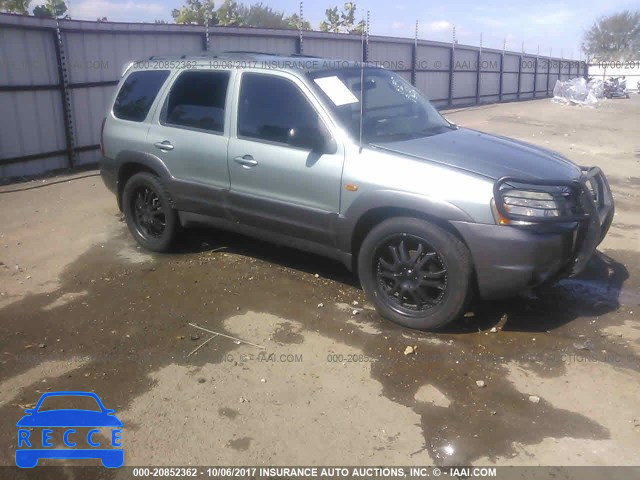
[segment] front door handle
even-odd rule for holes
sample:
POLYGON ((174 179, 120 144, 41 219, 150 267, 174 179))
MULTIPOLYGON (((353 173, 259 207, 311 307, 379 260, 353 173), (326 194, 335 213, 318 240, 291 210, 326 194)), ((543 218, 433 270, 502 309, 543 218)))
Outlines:
POLYGON ((170 141, 166 140, 165 141, 154 143, 154 146, 159 149, 166 152, 174 149, 174 147, 171 143, 170 141))
POLYGON ((241 165, 245 168, 250 168, 254 167, 258 165, 258 162, 250 155, 245 155, 243 156, 239 156, 234 158, 235 162, 241 165))

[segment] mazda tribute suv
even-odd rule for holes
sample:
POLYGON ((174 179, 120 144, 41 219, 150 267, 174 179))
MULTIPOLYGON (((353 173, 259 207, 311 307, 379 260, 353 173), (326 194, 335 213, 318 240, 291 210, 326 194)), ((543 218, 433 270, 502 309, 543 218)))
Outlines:
POLYGON ((153 57, 130 64, 124 73, 102 127, 101 177, 114 194, 132 235, 146 250, 169 252, 181 228, 194 224, 206 224, 337 259, 356 273, 367 296, 383 317, 411 328, 437 330, 462 315, 472 292, 484 299, 508 296, 582 271, 609 228, 614 214, 613 198, 605 176, 597 167, 580 167, 557 153, 533 145, 456 126, 444 119, 423 94, 396 73, 374 66, 331 60, 235 52, 171 57, 153 57))

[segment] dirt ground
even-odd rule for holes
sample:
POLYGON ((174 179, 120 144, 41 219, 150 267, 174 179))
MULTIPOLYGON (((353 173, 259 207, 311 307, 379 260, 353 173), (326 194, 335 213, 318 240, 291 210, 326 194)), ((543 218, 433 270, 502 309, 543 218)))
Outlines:
POLYGON ((617 209, 611 232, 582 276, 513 300, 476 304, 472 312, 443 334, 422 333, 395 326, 379 317, 366 301, 354 277, 340 265, 315 256, 226 233, 203 230, 189 231, 174 255, 152 255, 138 249, 120 218, 115 201, 98 176, 83 174, 1 187, 0 200, 0 465, 12 465, 17 441, 16 422, 44 391, 71 390, 94 391, 122 421, 126 465, 501 465, 639 465, 640 440, 640 159, 640 94, 629 99, 606 101, 597 109, 565 107, 543 100, 487 106, 446 112, 447 118, 463 126, 518 138, 561 152, 578 163, 603 167, 615 193, 617 209), (245 340, 264 349, 220 336, 188 355, 211 336, 190 323, 245 340), (415 347, 415 354, 405 355, 406 346, 415 347))

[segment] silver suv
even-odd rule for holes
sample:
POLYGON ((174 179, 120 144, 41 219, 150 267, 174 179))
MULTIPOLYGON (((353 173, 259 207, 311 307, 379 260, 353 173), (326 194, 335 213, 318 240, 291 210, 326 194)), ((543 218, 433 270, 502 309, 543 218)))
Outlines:
POLYGON ((582 270, 609 229, 614 213, 613 199, 606 178, 598 168, 583 168, 551 151, 522 142, 458 127, 444 119, 422 94, 396 73, 372 66, 313 58, 232 52, 218 55, 154 57, 128 65, 102 128, 102 178, 114 193, 132 234, 140 245, 157 252, 169 251, 181 226, 204 223, 337 259, 357 273, 364 291, 383 317, 412 328, 437 330, 458 317, 474 292, 482 298, 504 297, 582 270))

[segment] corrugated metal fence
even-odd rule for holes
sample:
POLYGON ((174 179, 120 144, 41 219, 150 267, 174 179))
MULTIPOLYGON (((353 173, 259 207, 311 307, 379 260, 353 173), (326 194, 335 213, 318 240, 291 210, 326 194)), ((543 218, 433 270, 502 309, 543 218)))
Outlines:
MULTIPOLYGON (((0 178, 32 175, 54 170, 96 163, 99 157, 99 129, 124 65, 129 61, 160 54, 201 52, 207 45, 206 27, 180 25, 62 21, 14 15, 0 14, 0 178)), ((556 80, 587 75, 583 64, 567 60, 429 41, 371 36, 363 50, 360 36, 305 32, 301 42, 298 31, 214 27, 209 30, 209 49, 218 51, 231 50, 247 50, 285 54, 301 54, 358 61, 363 58, 398 72, 428 95, 437 107, 447 107, 545 97, 550 95, 556 80)))

